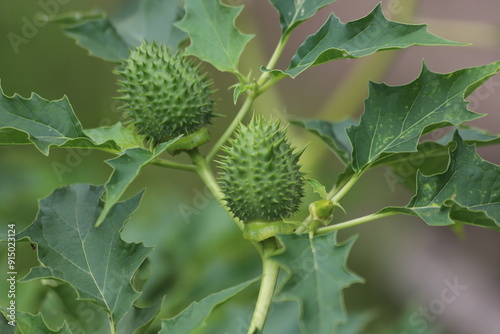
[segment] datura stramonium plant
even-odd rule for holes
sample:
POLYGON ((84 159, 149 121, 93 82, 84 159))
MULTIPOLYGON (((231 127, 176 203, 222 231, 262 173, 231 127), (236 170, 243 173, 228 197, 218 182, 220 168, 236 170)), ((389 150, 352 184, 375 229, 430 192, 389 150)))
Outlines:
MULTIPOLYGON (((229 140, 231 145, 223 148, 226 154, 219 163, 222 171, 219 181, 228 207, 234 216, 240 219, 247 225, 257 223, 265 226, 269 223, 278 222, 290 217, 298 210, 303 194, 303 174, 298 163, 302 150, 296 153, 287 140, 286 135, 286 129, 280 129, 279 122, 267 122, 260 117, 254 117, 248 125, 240 124, 234 138, 229 140)), ((284 226, 278 224, 272 234, 279 233, 284 226)))
POLYGON ((190 150, 208 140, 206 126, 214 115, 214 102, 211 97, 213 90, 206 74, 200 73, 199 69, 180 52, 164 45, 156 43, 143 42, 140 46, 131 51, 128 59, 124 59, 120 67, 116 72, 122 76, 118 84, 122 87, 119 91, 122 95, 119 99, 125 102, 124 107, 126 111, 124 115, 134 127, 136 132, 146 137, 146 140, 155 146, 159 144, 170 140, 180 135, 184 136, 181 141, 195 147, 186 147, 190 150), (193 137, 197 139, 193 145, 193 137))

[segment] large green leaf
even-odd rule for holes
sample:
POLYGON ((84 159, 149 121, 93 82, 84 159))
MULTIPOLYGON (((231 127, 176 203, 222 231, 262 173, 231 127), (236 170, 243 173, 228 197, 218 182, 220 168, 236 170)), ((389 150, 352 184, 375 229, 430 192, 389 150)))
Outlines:
POLYGON ((174 318, 163 321, 162 330, 158 333, 163 334, 171 333, 180 334, 187 334, 192 333, 196 330, 203 327, 207 318, 217 306, 225 302, 259 279, 253 279, 235 286, 210 295, 198 302, 194 302, 174 318))
POLYGON ((188 33, 191 41, 190 45, 186 50, 186 54, 195 56, 202 60, 209 62, 220 71, 226 71, 234 73, 239 73, 238 68, 239 59, 244 48, 253 35, 246 35, 240 32, 235 26, 235 21, 244 6, 232 7, 220 3, 220 0, 186 0, 185 6, 186 12, 184 18, 175 25, 188 33))
POLYGON ((94 226, 104 204, 101 199, 104 187, 79 184, 58 189, 40 202, 39 212, 35 221, 20 234, 19 238, 28 237, 38 244, 38 256, 42 265, 32 269, 24 280, 40 278, 55 278, 69 283, 77 291, 79 298, 92 300, 109 312, 115 324, 126 315, 138 294, 131 285, 131 279, 134 273, 147 256, 151 250, 139 244, 128 244, 121 239, 121 229, 140 203, 142 192, 126 201, 118 203, 112 208, 107 216, 105 224, 98 228, 94 226))
POLYGON ((114 169, 110 177, 104 186, 106 190, 106 199, 104 207, 95 225, 99 226, 105 219, 108 213, 114 205, 121 197, 128 187, 139 174, 142 168, 156 158, 168 148, 173 143, 180 138, 180 136, 167 142, 161 144, 152 152, 143 148, 138 147, 126 149, 121 156, 105 161, 114 169))
POLYGON ((66 96, 59 100, 49 101, 33 93, 28 100, 18 95, 10 97, 5 96, 0 87, 0 146, 7 145, 17 145, 34 144, 43 154, 48 155, 51 147, 84 148, 100 149, 115 152, 119 151, 121 145, 126 142, 122 135, 126 130, 115 129, 97 136, 95 130, 84 131, 66 96), (88 137, 88 133, 94 134, 95 138, 88 137), (121 136, 117 135, 121 132, 121 136))
POLYGON ((426 25, 410 25, 387 20, 383 14, 381 4, 378 4, 373 11, 364 18, 344 24, 332 13, 325 23, 317 32, 306 39, 292 59, 290 66, 284 73, 294 78, 308 68, 317 65, 336 59, 353 58, 363 57, 379 51, 405 48, 416 45, 463 45, 463 44, 446 40, 429 33, 426 25))
POLYGON ((452 151, 448 170, 441 174, 430 176, 419 174, 417 181, 417 192, 406 208, 388 208, 381 211, 383 212, 394 211, 418 216, 428 224, 434 226, 451 225, 455 223, 468 224, 484 227, 500 231, 500 166, 485 161, 478 156, 473 145, 467 145, 456 133, 454 140, 457 144, 456 148, 452 151))
POLYGON ((353 239, 341 244, 337 244, 336 233, 316 237, 311 240, 307 234, 295 235, 284 235, 279 237, 285 246, 285 252, 274 257, 289 273, 289 279, 284 283, 278 298, 280 300, 295 300, 301 305, 301 320, 304 334, 330 334, 335 332, 340 324, 346 322, 346 316, 342 293, 343 289, 354 283, 363 282, 360 278, 348 270, 346 266, 346 260, 353 243, 353 239))
MULTIPOLYGON (((143 40, 154 41, 175 47, 186 38, 185 33, 174 27, 173 23, 177 20, 180 12, 179 0, 141 0, 131 2, 129 8, 126 8, 126 15, 111 19, 104 17, 93 18, 94 12, 90 15, 83 13, 75 13, 80 19, 71 21, 72 26, 63 29, 66 35, 76 40, 77 44, 88 50, 91 55, 113 62, 118 62, 122 59, 128 57, 129 49, 141 44, 143 40)), ((56 17, 55 21, 66 22, 56 17)))
POLYGON ((351 127, 347 131, 353 147, 352 160, 353 170, 358 171, 373 163, 383 154, 390 153, 412 152, 416 151, 419 139, 422 134, 448 125, 455 125, 478 118, 483 116, 472 112, 467 109, 467 104, 464 100, 471 92, 500 69, 500 61, 492 64, 478 67, 462 69, 451 73, 441 74, 430 72, 424 64, 421 74, 415 81, 403 86, 389 86, 385 84, 370 83, 369 96, 365 102, 365 109, 358 126, 351 127))
POLYGON ((280 22, 283 36, 289 33, 301 23, 314 15, 317 11, 323 7, 336 1, 337 0, 308 0, 304 1, 290 0, 269 0, 273 7, 279 12, 280 22))
POLYGON ((317 136, 326 143, 328 147, 332 150, 343 163, 347 165, 351 161, 352 146, 345 130, 352 125, 356 125, 358 122, 354 120, 348 119, 341 122, 332 122, 320 120, 304 119, 291 120, 292 124, 302 127, 317 136))

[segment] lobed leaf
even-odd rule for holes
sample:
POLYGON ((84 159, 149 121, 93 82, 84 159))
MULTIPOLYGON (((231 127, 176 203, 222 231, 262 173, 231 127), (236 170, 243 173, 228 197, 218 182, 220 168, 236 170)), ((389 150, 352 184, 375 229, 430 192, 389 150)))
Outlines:
POLYGON ((336 233, 320 236, 316 236, 311 240, 307 234, 295 235, 283 235, 279 237, 287 250, 273 258, 283 266, 289 274, 289 279, 284 283, 278 296, 278 300, 292 300, 298 302, 301 308, 301 321, 304 334, 330 334, 335 332, 340 324, 346 321, 345 307, 343 301, 342 290, 354 283, 363 282, 360 278, 348 270, 346 266, 347 257, 354 241, 353 239, 341 244, 337 244, 336 233))
POLYGON ((54 333, 59 334, 71 334, 76 332, 71 331, 67 323, 65 321, 60 329, 54 330, 50 329, 46 323, 41 313, 35 315, 17 310, 16 311, 16 325, 12 326, 3 321, 7 321, 3 316, 8 313, 6 308, 0 308, 0 329, 2 334, 12 334, 16 333, 27 334, 40 334, 38 333, 50 334, 54 333))
POLYGON ((308 68, 336 59, 355 58, 360 58, 380 51, 405 48, 416 45, 426 46, 431 45, 463 45, 465 44, 450 41, 436 36, 428 32, 426 25, 410 25, 387 20, 383 14, 381 4, 378 4, 370 14, 363 18, 344 24, 332 13, 325 23, 317 32, 306 39, 292 59, 290 66, 283 73, 294 78, 308 68))
POLYGON ((269 0, 273 7, 279 12, 280 22, 283 36, 288 34, 301 23, 313 16, 315 13, 323 7, 337 1, 335 0, 269 0))
POLYGON ((28 237, 37 244, 40 266, 34 268, 23 280, 30 280, 38 278, 54 278, 68 283, 76 290, 80 299, 92 300, 109 312, 115 324, 124 317, 131 307, 138 294, 131 285, 131 279, 137 269, 152 250, 139 244, 128 244, 121 239, 121 229, 139 204, 143 192, 113 206, 106 218, 106 223, 97 229, 94 225, 104 205, 101 199, 104 187, 84 184, 78 184, 57 189, 46 198, 40 201, 39 212, 35 221, 19 235, 20 238, 28 237))
POLYGON ((320 138, 346 166, 351 160, 352 146, 345 130, 352 125, 355 125, 359 122, 349 119, 339 122, 332 122, 320 120, 306 119, 299 119, 290 121, 293 124, 301 127, 320 138))
POLYGON ((106 218, 107 214, 124 193, 128 187, 139 174, 142 168, 156 158, 168 148, 172 144, 180 138, 180 136, 167 142, 161 144, 152 152, 143 148, 137 147, 127 149, 119 156, 106 161, 114 170, 104 186, 106 190, 106 200, 104 206, 96 223, 98 227, 106 218))
POLYGON ((473 145, 467 145, 461 138, 457 132, 453 140, 458 144, 451 154, 450 163, 447 170, 443 173, 438 175, 428 176, 419 173, 417 180, 417 193, 405 208, 385 208, 382 212, 394 211, 406 214, 415 215, 419 217, 429 225, 436 226, 451 225, 457 223, 474 225, 489 228, 495 230, 500 230, 500 166, 485 161, 478 156, 473 145))
POLYGON ((186 48, 186 54, 195 56, 202 60, 210 63, 220 71, 226 71, 238 74, 238 62, 244 48, 253 35, 246 35, 240 32, 235 26, 235 21, 244 6, 232 7, 223 4, 218 0, 186 0, 185 5, 186 13, 182 20, 174 25, 188 33, 192 43, 186 48))
POLYGON ((225 302, 258 280, 260 278, 256 278, 227 289, 218 292, 210 295, 198 302, 194 302, 174 318, 170 319, 164 320, 162 324, 162 328, 159 334, 175 333, 178 334, 188 334, 203 327, 207 318, 217 306, 225 302))
POLYGON ((468 110, 464 98, 476 87, 500 70, 500 61, 489 65, 468 68, 445 74, 440 74, 429 71, 424 64, 421 74, 415 81, 403 86, 390 86, 383 84, 370 83, 369 96, 365 102, 365 110, 358 125, 349 128, 347 132, 353 147, 352 158, 352 166, 355 171, 359 171, 376 162, 383 154, 390 153, 416 152, 418 141, 422 134, 446 126, 460 124, 464 122, 476 119, 482 116, 468 110))

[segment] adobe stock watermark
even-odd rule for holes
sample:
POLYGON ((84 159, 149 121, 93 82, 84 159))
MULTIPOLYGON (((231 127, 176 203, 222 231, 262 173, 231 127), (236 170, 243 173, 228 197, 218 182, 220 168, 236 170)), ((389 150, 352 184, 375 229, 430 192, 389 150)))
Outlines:
POLYGON ((467 286, 460 283, 456 277, 451 281, 447 279, 443 280, 444 287, 438 297, 431 300, 425 307, 421 307, 410 315, 408 319, 408 324, 415 330, 410 333, 406 331, 403 331, 398 334, 406 334, 425 333, 431 323, 437 320, 439 316, 445 312, 448 306, 456 301, 463 293, 467 288, 467 286))
POLYGON ((6 316, 8 325, 15 327, 16 325, 16 278, 17 274, 16 265, 16 226, 14 223, 10 223, 6 226, 8 227, 7 234, 7 279, 6 279, 8 288, 7 293, 8 304, 7 309, 6 307, 7 312, 6 316))
POLYGON ((202 211, 204 209, 209 205, 211 201, 214 197, 213 195, 207 187, 206 187, 201 190, 197 188, 193 188, 192 193, 193 191, 192 201, 190 205, 183 203, 179 204, 178 208, 181 215, 185 223, 188 224, 190 223, 193 216, 199 215, 202 211))
POLYGON ((71 0, 39 0, 37 3, 40 9, 41 10, 36 12, 30 17, 23 16, 21 19, 22 25, 20 30, 18 33, 12 32, 7 33, 7 37, 15 54, 17 54, 21 45, 27 44, 39 33, 39 29, 43 28, 48 22, 50 18, 59 14, 62 5, 68 4, 71 0))

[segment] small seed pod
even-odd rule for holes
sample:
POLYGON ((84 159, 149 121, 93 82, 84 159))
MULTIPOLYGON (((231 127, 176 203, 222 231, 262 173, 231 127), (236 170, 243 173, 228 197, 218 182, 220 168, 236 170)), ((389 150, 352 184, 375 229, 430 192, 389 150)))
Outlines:
POLYGON ((271 222, 281 220, 289 217, 297 211, 303 194, 303 176, 298 161, 302 152, 293 153, 294 148, 290 146, 286 138, 286 130, 279 129, 279 122, 268 123, 259 117, 254 117, 248 125, 240 124, 234 139, 230 140, 231 147, 223 147, 226 154, 220 161, 220 166, 223 171, 220 178, 220 184, 230 211, 238 218, 246 223, 257 222, 271 222))
POLYGON ((129 58, 123 61, 120 68, 115 72, 123 77, 118 83, 122 87, 119 91, 123 95, 118 98, 124 101, 125 115, 138 133, 143 135, 154 145, 167 141, 179 135, 191 135, 208 124, 213 116, 214 103, 210 95, 214 92, 210 87, 211 83, 204 74, 200 74, 197 68, 179 52, 166 46, 155 43, 142 42, 143 44, 131 51, 129 58))

